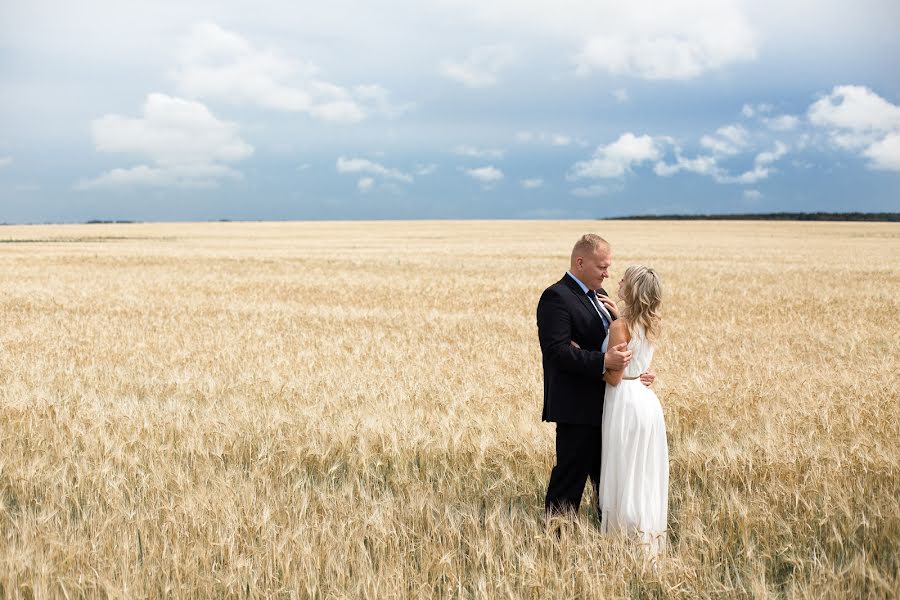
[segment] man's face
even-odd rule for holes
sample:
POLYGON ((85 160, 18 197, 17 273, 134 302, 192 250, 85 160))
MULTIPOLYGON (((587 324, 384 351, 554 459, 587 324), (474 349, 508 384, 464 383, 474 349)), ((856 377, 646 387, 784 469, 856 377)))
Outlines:
POLYGON ((580 268, 581 273, 577 277, 590 289, 595 290, 602 287, 603 281, 609 277, 609 270, 612 260, 611 251, 599 247, 598 250, 583 257, 577 257, 576 262, 580 268))

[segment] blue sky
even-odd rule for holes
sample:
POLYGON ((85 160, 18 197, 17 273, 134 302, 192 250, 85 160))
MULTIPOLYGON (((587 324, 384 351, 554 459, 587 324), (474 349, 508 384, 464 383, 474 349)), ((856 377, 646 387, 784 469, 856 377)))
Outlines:
POLYGON ((590 218, 628 214, 797 211, 900 211, 900 6, 897 2, 680 0, 665 2, 478 0, 331 2, 191 2, 31 2, 0 3, 0 222, 63 222, 102 219, 162 220, 440 218, 590 218))

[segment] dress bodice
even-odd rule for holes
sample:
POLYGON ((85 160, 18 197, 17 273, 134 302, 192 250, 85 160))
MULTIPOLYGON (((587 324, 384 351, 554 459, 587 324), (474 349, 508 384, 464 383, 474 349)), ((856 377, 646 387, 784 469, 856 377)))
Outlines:
POLYGON ((634 332, 631 340, 628 345, 628 349, 632 351, 632 357, 623 374, 623 377, 630 378, 637 377, 648 369, 651 363, 654 351, 653 343, 646 339, 644 328, 638 324, 634 332))

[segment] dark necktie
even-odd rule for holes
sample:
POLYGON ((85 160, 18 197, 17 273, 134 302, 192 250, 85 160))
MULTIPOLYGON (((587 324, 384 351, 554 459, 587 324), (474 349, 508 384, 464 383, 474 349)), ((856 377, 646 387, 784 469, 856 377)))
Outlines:
POLYGON ((604 326, 608 329, 610 325, 609 319, 607 317, 603 309, 601 308, 599 299, 598 299, 594 290, 589 290, 587 294, 592 303, 604 322, 604 326))

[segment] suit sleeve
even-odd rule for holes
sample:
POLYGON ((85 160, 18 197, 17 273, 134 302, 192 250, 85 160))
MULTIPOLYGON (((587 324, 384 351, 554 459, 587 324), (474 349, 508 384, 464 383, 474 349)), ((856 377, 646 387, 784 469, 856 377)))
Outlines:
POLYGON ((544 358, 555 365, 561 370, 603 381, 604 359, 604 353, 599 351, 590 351, 574 347, 570 343, 572 339, 571 315, 562 298, 553 289, 546 289, 537 306, 537 321, 539 341, 544 358))

